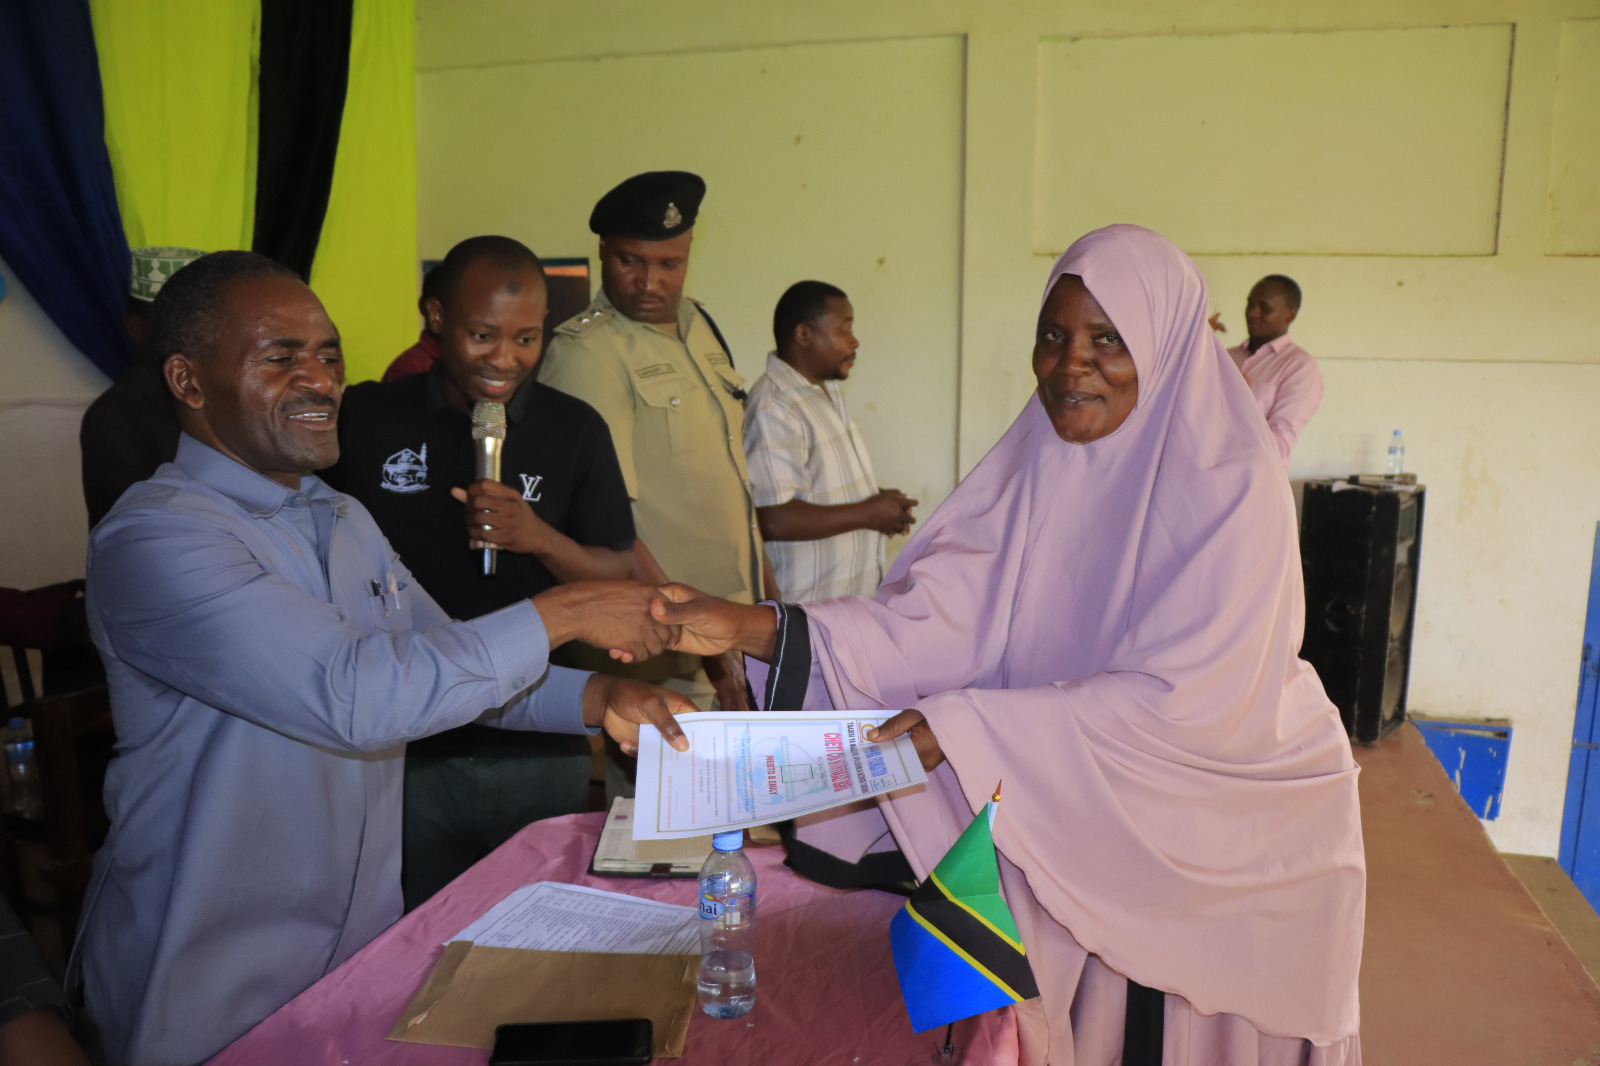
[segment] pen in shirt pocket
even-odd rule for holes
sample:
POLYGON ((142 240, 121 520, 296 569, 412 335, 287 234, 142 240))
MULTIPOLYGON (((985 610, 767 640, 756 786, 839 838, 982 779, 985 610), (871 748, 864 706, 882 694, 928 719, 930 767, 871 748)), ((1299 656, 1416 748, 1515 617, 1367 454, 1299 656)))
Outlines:
POLYGON ((369 582, 373 595, 379 597, 384 610, 385 617, 390 617, 391 609, 390 600, 392 596, 394 610, 399 610, 401 606, 400 597, 400 592, 403 586, 398 582, 391 571, 385 573, 384 577, 381 581, 375 578, 369 582))

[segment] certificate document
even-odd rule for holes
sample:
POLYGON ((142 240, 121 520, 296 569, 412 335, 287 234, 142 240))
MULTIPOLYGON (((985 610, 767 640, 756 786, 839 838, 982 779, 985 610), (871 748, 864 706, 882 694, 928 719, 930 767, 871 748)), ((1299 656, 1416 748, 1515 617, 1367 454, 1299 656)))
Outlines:
POLYGON ((885 711, 824 711, 687 714, 677 719, 691 744, 687 752, 676 752, 653 727, 640 728, 633 836, 641 840, 689 837, 768 824, 923 783, 927 780, 909 735, 884 745, 865 741, 863 732, 893 716, 885 711))

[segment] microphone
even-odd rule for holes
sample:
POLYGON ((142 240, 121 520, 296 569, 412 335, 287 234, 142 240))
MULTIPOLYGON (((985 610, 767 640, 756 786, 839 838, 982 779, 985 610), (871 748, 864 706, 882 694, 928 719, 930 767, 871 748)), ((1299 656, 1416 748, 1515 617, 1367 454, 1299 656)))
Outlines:
MULTIPOLYGON (((476 479, 500 480, 501 452, 506 434, 506 412, 503 404, 489 401, 475 403, 472 413, 472 437, 474 441, 476 479)), ((482 548, 482 573, 484 577, 495 576, 497 569, 497 547, 474 540, 469 543, 474 548, 482 548)))

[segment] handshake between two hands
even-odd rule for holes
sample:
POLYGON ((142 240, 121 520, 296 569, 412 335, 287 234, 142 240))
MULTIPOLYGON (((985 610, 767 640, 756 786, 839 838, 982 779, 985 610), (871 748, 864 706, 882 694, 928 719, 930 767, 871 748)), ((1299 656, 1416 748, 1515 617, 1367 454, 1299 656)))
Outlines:
MULTIPOLYGON (((742 655, 770 661, 776 634, 776 613, 770 607, 732 603, 674 582, 657 588, 633 581, 595 581, 556 586, 532 599, 543 619, 552 648, 573 639, 610 651, 612 657, 626 663, 647 659, 669 650, 705 657, 708 669, 722 656, 724 676, 715 679, 724 710, 748 710, 742 655)), ((653 724, 676 750, 687 751, 688 742, 674 716, 699 709, 688 699, 668 689, 636 681, 595 674, 584 692, 584 720, 590 727, 602 726, 629 755, 637 751, 639 725, 653 724)), ((879 744, 909 732, 925 769, 931 770, 945 758, 923 715, 915 709, 899 712, 866 738, 879 744)))
MULTIPOLYGON (((573 639, 609 651, 612 657, 628 664, 672 650, 705 657, 725 710, 748 709, 736 621, 739 611, 753 609, 709 596, 683 585, 671 584, 657 588, 630 580, 578 582, 557 586, 532 598, 546 628, 551 649, 573 639)), ((585 688, 583 714, 586 725, 605 728, 627 754, 636 753, 639 725, 652 724, 679 751, 687 750, 688 742, 673 716, 699 709, 682 694, 651 684, 596 673, 585 688)))
POLYGON ((657 588, 630 580, 576 582, 557 586, 533 598, 546 628, 552 648, 573 639, 610 651, 612 657, 626 663, 644 660, 670 650, 713 657, 736 649, 739 642, 739 611, 759 610, 771 614, 770 609, 736 604, 707 595, 681 584, 670 584, 657 588))

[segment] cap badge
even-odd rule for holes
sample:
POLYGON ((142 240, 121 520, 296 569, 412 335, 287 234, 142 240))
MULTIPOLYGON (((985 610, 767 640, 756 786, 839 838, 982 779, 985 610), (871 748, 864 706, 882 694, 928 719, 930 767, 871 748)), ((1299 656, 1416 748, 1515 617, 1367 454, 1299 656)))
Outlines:
POLYGON ((675 203, 669 202, 663 219, 663 226, 668 229, 677 228, 683 221, 682 215, 675 203))

